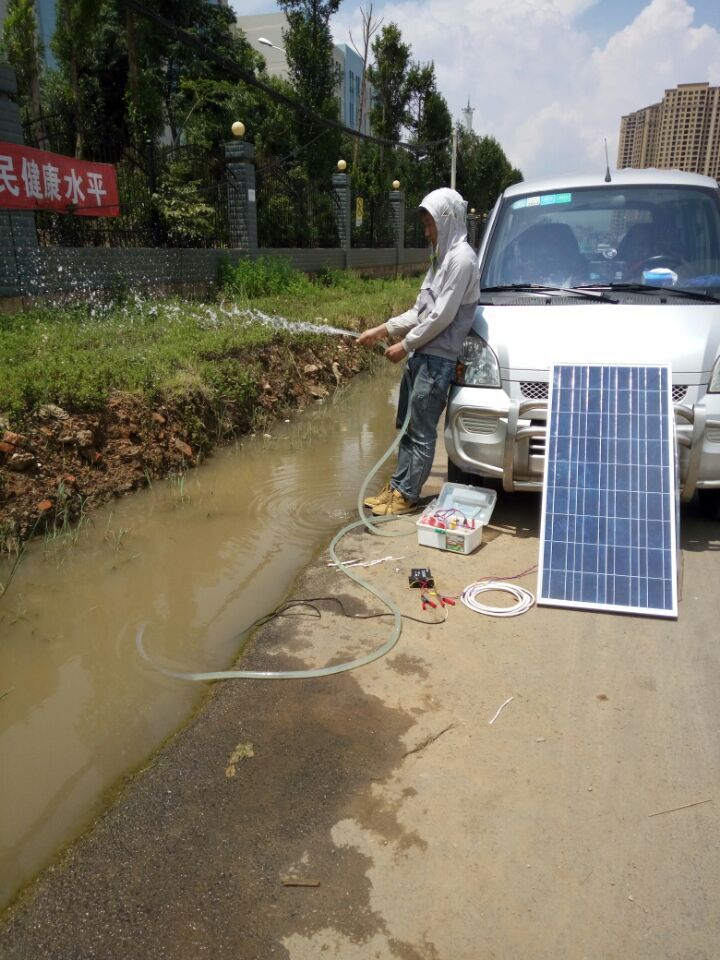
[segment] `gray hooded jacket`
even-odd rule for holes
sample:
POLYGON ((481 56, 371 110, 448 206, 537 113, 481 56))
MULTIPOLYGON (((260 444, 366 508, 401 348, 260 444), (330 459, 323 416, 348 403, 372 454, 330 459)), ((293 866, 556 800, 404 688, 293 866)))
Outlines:
POLYGON ((467 204, 456 190, 441 188, 430 192, 419 205, 432 216, 437 226, 438 238, 431 266, 423 282, 417 300, 410 310, 385 322, 388 332, 393 337, 403 336, 402 345, 408 353, 415 351, 454 360, 460 355, 463 341, 470 330, 479 296, 479 273, 477 256, 467 241, 466 216, 467 204))

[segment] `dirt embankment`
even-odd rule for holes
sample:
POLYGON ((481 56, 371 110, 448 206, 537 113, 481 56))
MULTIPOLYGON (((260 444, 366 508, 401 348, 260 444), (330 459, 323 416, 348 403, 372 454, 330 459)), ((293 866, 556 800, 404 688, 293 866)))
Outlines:
POLYGON ((189 382, 185 392, 151 402, 135 394, 113 392, 104 408, 81 413, 47 403, 17 422, 0 419, 0 552, 13 552, 29 537, 72 525, 96 506, 159 479, 195 466, 216 447, 248 432, 264 429, 271 420, 324 399, 341 384, 372 363, 372 355, 352 342, 332 340, 327 343, 288 349, 287 345, 271 345, 238 359, 238 365, 251 374, 252 386, 242 402, 215 396, 189 382))

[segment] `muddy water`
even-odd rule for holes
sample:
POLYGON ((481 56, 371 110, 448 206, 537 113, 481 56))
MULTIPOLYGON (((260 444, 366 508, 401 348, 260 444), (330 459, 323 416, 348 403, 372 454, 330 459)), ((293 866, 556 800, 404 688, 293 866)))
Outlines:
MULTIPOLYGON (((138 624, 147 620, 146 645, 163 663, 187 670, 227 669, 240 649, 239 632, 282 600, 294 576, 335 531, 355 517, 354 505, 361 480, 392 440, 396 372, 385 366, 374 378, 363 378, 295 421, 274 426, 269 437, 257 437, 222 452, 180 481, 165 481, 96 512, 78 534, 31 545, 0 603, 0 905, 4 904, 103 808, 123 775, 135 770, 190 714, 204 696, 205 686, 168 679, 140 662, 133 645, 138 624)), ((0 582, 7 582, 8 566, 0 567, 0 582)))

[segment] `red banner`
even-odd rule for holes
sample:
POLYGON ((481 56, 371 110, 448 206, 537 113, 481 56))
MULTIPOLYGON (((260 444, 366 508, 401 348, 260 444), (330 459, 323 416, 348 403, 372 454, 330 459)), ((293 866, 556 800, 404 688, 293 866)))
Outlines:
POLYGON ((118 216, 120 212, 116 172, 114 165, 85 161, 20 145, 0 141, 0 209, 46 210, 83 216, 118 216))

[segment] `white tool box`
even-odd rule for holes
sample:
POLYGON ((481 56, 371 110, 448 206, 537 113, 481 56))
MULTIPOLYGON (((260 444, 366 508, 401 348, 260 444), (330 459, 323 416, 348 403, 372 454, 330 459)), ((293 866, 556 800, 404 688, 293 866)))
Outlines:
POLYGON ((496 491, 486 488, 453 483, 445 483, 438 497, 429 503, 416 523, 419 544, 468 555, 482 543, 483 527, 488 523, 493 511, 497 496, 496 491))

